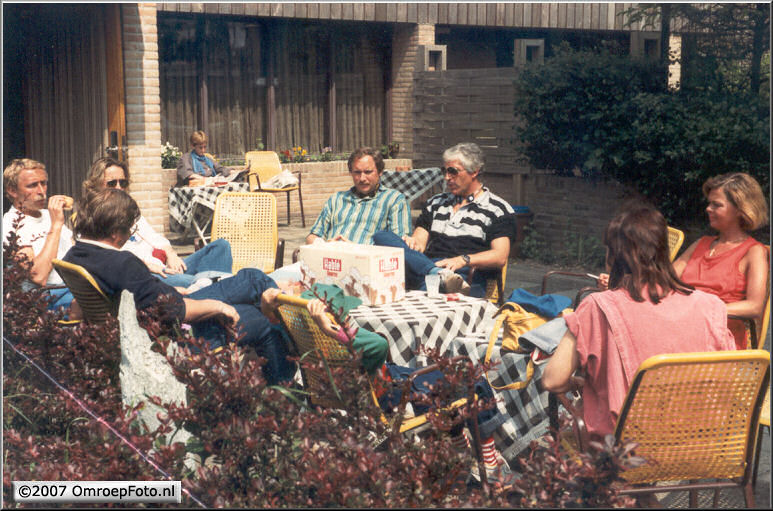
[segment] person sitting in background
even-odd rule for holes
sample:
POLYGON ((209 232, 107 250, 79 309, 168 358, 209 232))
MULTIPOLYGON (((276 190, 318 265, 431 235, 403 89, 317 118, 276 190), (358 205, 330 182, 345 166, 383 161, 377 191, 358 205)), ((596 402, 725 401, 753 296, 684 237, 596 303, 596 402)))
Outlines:
POLYGON ((242 336, 239 342, 250 347, 267 359, 263 374, 270 384, 289 381, 294 373, 294 367, 287 359, 288 349, 280 333, 270 324, 277 321, 274 315, 276 297, 280 292, 273 280, 257 269, 243 269, 234 276, 220 280, 211 285, 184 297, 174 288, 154 277, 140 259, 130 252, 119 250, 129 239, 140 215, 136 202, 122 190, 108 188, 98 192, 86 194, 78 203, 79 216, 75 225, 76 243, 65 255, 64 260, 85 267, 107 295, 115 296, 125 289, 133 293, 137 309, 144 309, 156 303, 161 295, 171 298, 164 307, 161 320, 170 331, 175 324, 186 322, 192 324, 194 334, 207 340, 211 348, 222 346, 227 338, 224 324, 233 324, 242 336))
MULTIPOLYGON (((703 192, 708 201, 707 212, 711 227, 719 232, 717 236, 704 236, 692 244, 674 263, 676 274, 685 282, 700 290, 716 295, 725 302, 728 314, 757 320, 761 318, 768 294, 769 256, 767 248, 748 234, 768 223, 768 206, 759 184, 754 178, 744 173, 730 173, 709 178, 703 185, 703 192)), ((728 325, 733 333, 737 349, 748 347, 743 320, 730 319, 728 325)))
POLYGON ((178 186, 194 185, 196 180, 203 185, 203 178, 218 175, 226 177, 230 175, 230 169, 221 165, 213 159, 206 155, 206 151, 208 144, 208 136, 202 131, 196 131, 190 136, 190 141, 192 148, 190 152, 183 154, 178 163, 177 172, 178 182, 178 186))
POLYGON ((568 329, 546 366, 542 378, 543 387, 550 392, 561 393, 570 390, 573 373, 581 367, 585 372, 585 382, 582 388, 584 419, 589 433, 602 437, 612 434, 630 384, 640 364, 648 358, 659 354, 727 350, 735 349, 732 335, 727 327, 727 313, 721 300, 715 296, 692 288, 678 278, 670 261, 665 218, 654 207, 641 203, 629 203, 613 217, 605 232, 604 241, 607 248, 607 266, 609 273, 609 290, 591 294, 582 301, 575 312, 564 316, 568 329))
MULTIPOLYGON (((220 277, 230 275, 232 268, 232 258, 230 244, 224 239, 216 240, 182 260, 177 254, 168 239, 156 232, 146 219, 141 214, 132 230, 132 234, 122 249, 130 252, 139 258, 155 276, 164 280, 169 286, 186 288, 198 279, 206 277, 220 277)), ((107 188, 121 189, 128 192, 129 182, 128 166, 123 162, 104 156, 93 163, 86 179, 82 185, 82 196, 97 192, 107 188)))
POLYGON ((363 147, 353 152, 348 159, 348 168, 353 181, 353 187, 346 191, 336 193, 328 199, 306 239, 307 245, 319 239, 326 241, 342 240, 371 245, 374 232, 381 230, 391 232, 400 238, 409 232, 411 222, 410 211, 406 198, 401 192, 380 185, 380 177, 384 169, 384 162, 380 151, 367 147, 363 147))
POLYGON ((484 164, 484 155, 476 143, 460 143, 443 152, 444 174, 449 192, 436 195, 430 199, 418 219, 412 236, 401 236, 388 232, 376 232, 373 244, 403 248, 405 253, 406 285, 409 289, 426 289, 423 278, 429 274, 439 273, 443 283, 443 290, 448 293, 460 291, 469 293, 469 287, 464 280, 471 268, 476 268, 473 284, 476 288, 470 293, 476 296, 484 296, 487 278, 495 277, 507 262, 515 225, 513 209, 507 202, 490 192, 479 180, 484 164))
MULTIPOLYGON (((19 238, 19 257, 26 258, 31 264, 31 283, 38 286, 63 286, 64 282, 53 268, 52 259, 62 258, 72 245, 72 232, 65 224, 65 208, 72 208, 72 199, 63 195, 54 195, 47 199, 48 177, 44 163, 29 159, 14 159, 4 170, 3 180, 5 193, 13 204, 3 218, 3 239, 5 244, 13 231, 19 238), (22 220, 14 232, 14 223, 18 219, 22 220)), ((54 299, 49 306, 53 311, 61 307, 69 308, 74 299, 68 288, 62 287, 47 291, 54 299)), ((79 318, 79 310, 71 315, 71 319, 79 318)))

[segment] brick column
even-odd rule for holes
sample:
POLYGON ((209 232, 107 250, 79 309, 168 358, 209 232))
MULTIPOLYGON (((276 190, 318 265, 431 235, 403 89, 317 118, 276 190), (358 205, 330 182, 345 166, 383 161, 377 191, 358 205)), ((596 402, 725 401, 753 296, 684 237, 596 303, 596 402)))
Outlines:
POLYGON ((396 25, 393 35, 392 54, 392 74, 393 78, 392 99, 392 129, 391 140, 400 142, 400 153, 402 157, 413 158, 413 79, 418 63, 418 45, 435 44, 435 24, 411 24, 409 25, 396 25))
POLYGON ((132 197, 137 201, 143 215, 153 227, 162 232, 168 223, 167 195, 162 186, 159 64, 156 7, 156 3, 122 4, 123 45, 126 107, 127 161, 130 171, 132 197))

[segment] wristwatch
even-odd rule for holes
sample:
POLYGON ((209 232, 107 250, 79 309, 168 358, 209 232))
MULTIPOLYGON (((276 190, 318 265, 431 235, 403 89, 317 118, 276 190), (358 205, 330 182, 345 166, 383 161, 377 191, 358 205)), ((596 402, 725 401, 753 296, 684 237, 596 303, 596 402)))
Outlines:
POLYGON ((470 256, 465 254, 466 255, 461 255, 461 256, 464 261, 466 266, 469 266, 470 262, 470 256))

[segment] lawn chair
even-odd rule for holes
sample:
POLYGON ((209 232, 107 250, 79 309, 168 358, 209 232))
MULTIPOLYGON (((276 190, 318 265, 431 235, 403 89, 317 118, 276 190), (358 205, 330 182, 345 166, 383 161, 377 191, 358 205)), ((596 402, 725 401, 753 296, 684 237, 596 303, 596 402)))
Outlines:
MULTIPOLYGON (((758 349, 762 349, 764 345, 768 330, 770 315, 770 288, 768 288, 768 294, 764 309, 761 317, 756 319, 750 318, 746 318, 734 315, 728 315, 728 319, 738 319, 746 322, 747 336, 747 348, 758 349)), ((765 245, 769 255, 770 253, 770 245, 765 245)), ((769 267, 770 269, 770 260, 769 267)))
MULTIPOLYGON (((329 367, 344 366, 351 359, 346 347, 320 330, 306 308, 308 300, 302 298, 281 294, 277 298, 279 305, 279 315, 299 355, 303 356, 315 365, 323 359, 329 367)), ((304 387, 309 393, 309 400, 311 405, 345 410, 346 406, 334 393, 330 384, 330 378, 326 371, 318 371, 300 368, 304 387)), ((427 414, 408 418, 404 417, 408 396, 405 392, 392 424, 392 431, 401 433, 416 432, 427 423, 427 414)), ((477 429, 477 421, 473 418, 474 427, 473 438, 474 450, 482 474, 483 472, 481 443, 477 429)), ((437 369, 437 365, 431 365, 413 372, 409 380, 437 369)), ((449 409, 458 408, 467 404, 467 398, 462 398, 450 404, 449 409)), ((371 395, 376 407, 380 407, 375 393, 371 387, 371 395)), ((382 422, 389 424, 386 418, 382 413, 382 422)), ((453 360, 462 360, 465 356, 458 356, 453 360)))
MULTIPOLYGON (((589 279, 593 280, 595 285, 582 287, 577 293, 573 302, 572 308, 575 309, 584 296, 590 293, 598 290, 597 286, 598 276, 589 273, 573 272, 558 270, 554 270, 546 273, 543 277, 541 292, 543 296, 547 291, 548 287, 548 283, 551 277, 562 275, 571 277, 589 279)), ((669 257, 672 262, 674 261, 684 240, 684 235, 682 231, 678 229, 668 226, 668 237, 669 257)))
POLYGON ((232 274, 245 267, 254 267, 268 273, 283 265, 284 247, 284 240, 278 238, 277 214, 275 197, 268 193, 236 192, 224 192, 218 196, 213 217, 211 236, 212 240, 223 238, 230 242, 233 260, 232 274))
MULTIPOLYGON (((621 493, 635 495, 677 491, 690 491, 690 507, 697 507, 697 489, 715 489, 714 508, 718 504, 720 488, 737 487, 743 489, 746 507, 754 507, 752 471, 757 428, 770 374, 770 353, 762 350, 732 351, 656 355, 642 362, 627 393, 614 433, 616 440, 638 443, 634 453, 648 461, 644 465, 627 470, 621 474, 625 481, 635 487, 623 489, 621 493), (653 486, 668 481, 676 484, 653 486)), ((587 449, 589 439, 580 411, 562 394, 555 394, 574 419, 574 441, 581 451, 587 449)))
MULTIPOLYGON (((497 306, 501 306, 504 302, 505 297, 504 292, 507 275, 508 262, 507 261, 496 278, 490 278, 486 279, 485 298, 497 306)), ((471 268, 467 278, 467 283, 472 284, 475 268, 471 268)))
POLYGON ((684 234, 681 230, 668 226, 668 235, 669 257, 672 262, 674 261, 683 243, 684 239, 684 234))
POLYGON ((103 323, 108 316, 116 316, 118 308, 118 302, 112 298, 107 296, 87 270, 81 266, 56 259, 53 259, 52 264, 67 286, 83 311, 84 319, 90 323, 103 323))
POLYGON ((305 227, 305 218, 302 198, 301 181, 301 175, 300 171, 294 172, 298 180, 298 185, 281 188, 268 188, 263 185, 272 178, 282 172, 281 165, 277 154, 272 151, 251 151, 246 153, 245 159, 248 171, 248 180, 251 192, 286 193, 287 203, 287 224, 290 225, 290 192, 297 190, 299 197, 300 209, 302 220, 302 226, 305 227))

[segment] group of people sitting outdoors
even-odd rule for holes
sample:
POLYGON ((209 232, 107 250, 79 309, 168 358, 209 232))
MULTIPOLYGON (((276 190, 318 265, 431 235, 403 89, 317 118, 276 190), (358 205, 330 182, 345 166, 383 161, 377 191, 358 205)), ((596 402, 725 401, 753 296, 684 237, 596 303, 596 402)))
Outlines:
MULTIPOLYGON (((608 273, 600 281, 601 292, 591 294, 565 318, 568 330, 545 367, 541 385, 552 392, 566 392, 577 369, 585 372, 584 412, 589 431, 601 435, 612 432, 631 379, 641 362, 654 354, 739 349, 748 346, 743 324, 728 320, 728 313, 743 318, 760 318, 768 294, 768 250, 749 234, 768 222, 768 207, 759 184, 746 173, 733 173, 710 178, 703 187, 710 225, 719 235, 703 237, 688 247, 673 264, 669 259, 666 218, 652 206, 641 202, 626 204, 611 220, 604 235, 608 273)), ((153 305, 163 294, 166 324, 190 323, 195 333, 216 346, 225 344, 227 329, 233 327, 242 335, 240 341, 268 360, 263 373, 270 383, 290 381, 296 369, 287 359, 289 349, 277 325, 276 298, 281 291, 274 279, 257 269, 244 269, 230 277, 232 263, 229 242, 220 239, 182 260, 169 241, 150 226, 129 194, 129 170, 125 163, 103 157, 92 164, 74 213, 74 233, 66 225, 68 198, 57 194, 47 199, 47 176, 44 164, 30 159, 16 159, 4 170, 4 187, 13 207, 3 216, 4 240, 15 229, 21 249, 18 255, 31 261, 31 285, 46 286, 63 284, 51 265, 54 257, 83 266, 109 296, 132 291, 138 310, 153 305), (204 276, 216 282, 195 291, 189 286, 204 276)), ((380 152, 367 147, 355 150, 347 162, 354 186, 329 197, 305 242, 340 240, 402 248, 405 255, 405 280, 407 289, 424 289, 424 276, 439 273, 443 291, 483 296, 486 279, 498 274, 507 261, 516 229, 513 208, 483 185, 484 155, 475 143, 461 143, 447 149, 442 156, 447 191, 429 198, 411 232, 410 208, 404 195, 379 183, 385 166, 380 152)), ((178 173, 181 182, 218 173, 218 165, 205 155, 207 136, 197 131, 191 139, 193 150, 182 158, 178 173)), ((309 309, 318 325, 331 336, 339 335, 339 327, 330 323, 325 304, 311 299, 309 309)), ((67 288, 51 289, 51 308, 68 307, 69 315, 78 317, 78 308, 67 288)), ((371 371, 384 365, 389 350, 384 337, 376 336, 376 349, 369 349, 371 371)), ((483 443, 494 448, 490 430, 483 443)))

